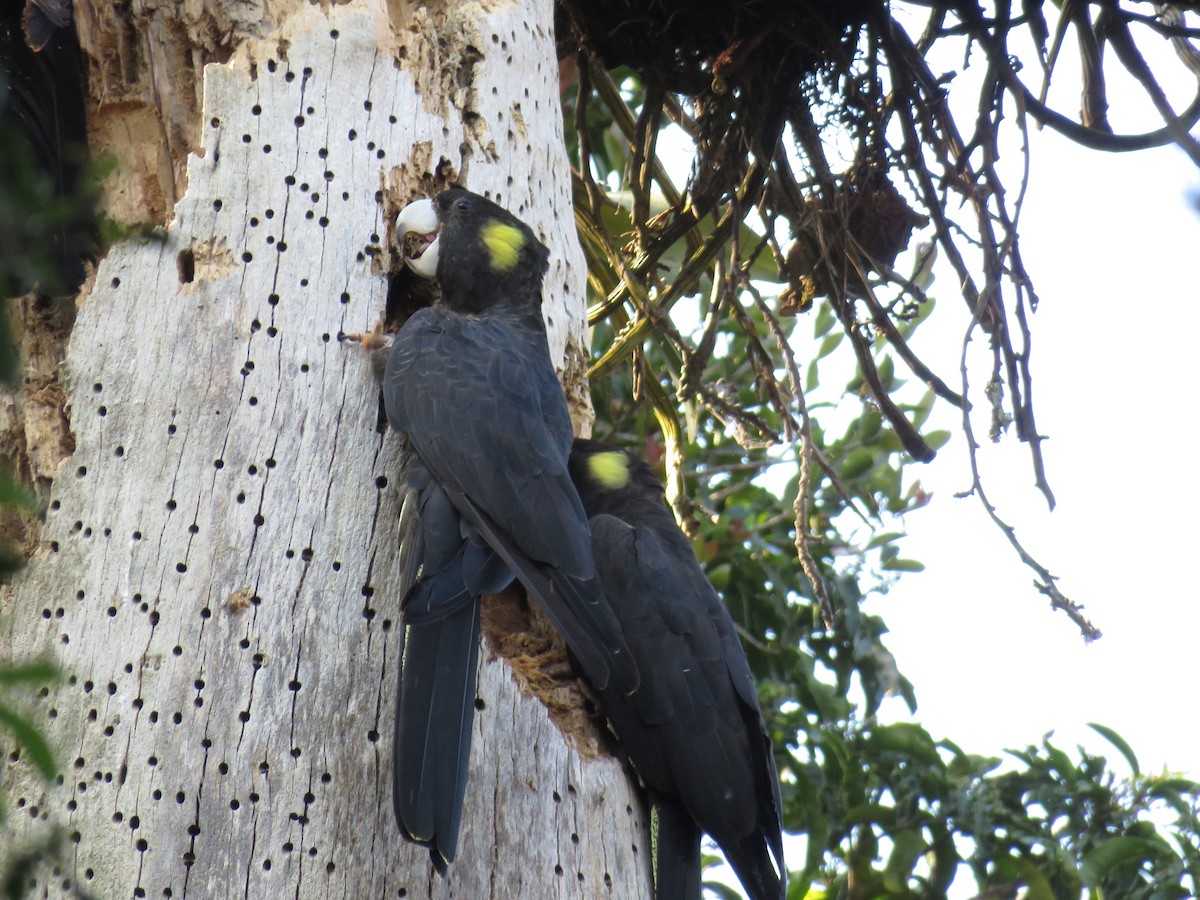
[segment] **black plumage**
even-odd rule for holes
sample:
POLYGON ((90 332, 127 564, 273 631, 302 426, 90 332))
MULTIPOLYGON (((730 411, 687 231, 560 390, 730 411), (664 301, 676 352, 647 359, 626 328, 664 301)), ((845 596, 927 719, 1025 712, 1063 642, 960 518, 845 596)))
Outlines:
POLYGON ((566 402, 549 357, 540 296, 549 253, 527 226, 491 201, 462 190, 450 190, 401 212, 398 230, 438 231, 436 242, 421 259, 435 258, 442 304, 413 313, 397 334, 385 375, 384 396, 388 419, 407 444, 401 524, 404 640, 394 750, 394 806, 401 830, 408 839, 427 846, 439 870, 454 859, 466 779, 478 649, 480 594, 501 591, 516 576, 554 624, 591 684, 621 693, 635 689, 638 675, 595 576, 587 519, 566 467, 573 433, 566 402))
POLYGON ((592 441, 576 440, 569 467, 590 520, 593 552, 598 574, 641 675, 640 688, 629 696, 605 687, 599 690, 607 716, 647 790, 652 815, 655 891, 657 900, 694 900, 700 896, 700 831, 706 832, 718 843, 752 900, 777 900, 787 893, 781 834, 781 801, 772 747, 759 707, 754 682, 730 616, 700 566, 665 502, 662 485, 646 464, 628 454, 592 441))

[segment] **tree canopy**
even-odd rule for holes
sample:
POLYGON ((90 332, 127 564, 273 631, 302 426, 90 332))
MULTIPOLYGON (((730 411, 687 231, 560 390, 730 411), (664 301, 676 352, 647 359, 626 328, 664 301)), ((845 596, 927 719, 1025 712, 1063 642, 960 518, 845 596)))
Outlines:
MULTIPOLYGON (((1200 56, 1179 5, 1067 3, 1060 15, 1052 4, 909 4, 839 3, 786 7, 749 2, 721 8, 682 4, 651 15, 626 4, 563 4, 559 46, 576 65, 568 112, 577 164, 577 218, 592 268, 590 321, 614 328, 598 349, 593 378, 632 357, 665 438, 669 474, 679 497, 682 425, 707 417, 706 433, 724 429, 746 450, 799 437, 796 456, 807 485, 813 485, 812 465, 844 499, 876 505, 843 483, 847 475, 815 448, 804 399, 816 382, 816 362, 844 341, 859 373, 848 389, 860 392, 909 460, 929 462, 942 438, 919 433, 928 406, 939 401, 959 409, 970 444, 978 442, 969 412, 976 403, 990 409, 989 438, 997 441, 1009 428, 1028 448, 1035 479, 1051 509, 1054 504, 1033 405, 1032 315, 1039 297, 1022 261, 1018 225, 1026 184, 1006 185, 999 157, 1029 152, 1023 135, 1033 122, 1056 129, 1088 148, 1117 152, 1175 143, 1200 165, 1200 145, 1189 133, 1200 117, 1200 95, 1177 115, 1140 49, 1174 51, 1177 64, 1200 80, 1200 56), (928 265, 938 254, 952 264, 964 302, 964 346, 981 331, 992 359, 984 372, 933 372, 911 349, 907 339, 933 306, 926 294, 928 265), (1152 133, 1118 136, 1110 126, 1103 65, 1105 48, 1141 84, 1167 124, 1152 133), (1084 91, 1079 123, 1042 102, 1066 40, 1079 43, 1084 91), (675 125, 694 143, 695 159, 685 185, 677 186, 657 151, 659 134, 675 125), (668 315, 681 297, 703 295, 703 328, 684 334, 668 315), (787 339, 818 297, 813 333, 824 342, 804 361, 787 339), (709 372, 720 338, 745 341, 742 372, 709 372), (970 81, 977 94, 967 122, 948 100, 955 80, 970 81), (913 379, 930 394, 906 406, 897 388, 913 379), (910 273, 893 268, 916 234, 921 237, 910 273), (737 398, 720 386, 723 378, 747 393, 737 398), (767 303, 762 282, 777 284, 767 303), (961 58, 963 71, 940 69, 961 58), (971 375, 984 383, 976 396, 971 375)), ((977 473, 973 488, 1050 599, 1091 639, 1100 634, 996 515, 977 473)), ((796 544, 808 576, 814 575, 803 518, 809 501, 801 491, 796 544)), ((869 457, 858 453, 847 477, 854 478, 869 457)))
MULTIPOLYGON (((1194 2, 932 3, 621 2, 559 1, 557 20, 568 143, 575 164, 575 218, 588 261, 595 358, 590 372, 599 436, 634 446, 662 467, 673 505, 740 628, 778 751, 788 830, 805 834, 806 857, 792 860, 792 897, 940 897, 972 877, 982 897, 1187 897, 1200 890, 1200 785, 1185 778, 1143 773, 1129 741, 1100 724, 1094 727, 1134 775, 1119 778, 1106 758, 1044 742, 997 757, 976 755, 911 723, 882 725, 875 716, 885 696, 898 693, 914 710, 920 686, 909 684, 886 647, 883 619, 863 612, 860 601, 922 563, 904 557, 897 516, 929 502, 911 468, 932 460, 950 435, 925 427, 936 403, 958 410, 972 452, 982 438, 1023 441, 1044 500, 1054 503, 1032 399, 1036 362, 1029 353, 1038 294, 1021 260, 1022 168, 998 160, 1026 153, 1025 133, 1034 123, 1054 128, 1093 152, 1125 152, 1173 143, 1200 165, 1200 97, 1177 100, 1160 86, 1164 66, 1200 75, 1194 2), (1105 75, 1114 65, 1134 77, 1165 124, 1151 133, 1121 134, 1110 125, 1105 75), (957 372, 935 372, 912 351, 909 339, 934 313, 961 321, 964 361, 957 372), (1084 88, 1079 115, 1050 107, 1045 93, 1067 41, 1078 45, 1084 88), (950 262, 962 298, 933 303, 927 269, 934 257, 950 262), (662 146, 684 135, 695 154, 683 178, 662 146), (987 347, 985 366, 966 357, 972 339, 987 347), (959 106, 949 96, 967 84, 975 102, 959 106), (843 359, 855 374, 840 381, 843 359)), ((0 669, 0 722, 47 778, 55 771, 49 747, 8 697, 52 676, 47 666, 0 669)), ((973 491, 1048 598, 1091 640, 1101 633, 995 511, 976 467, 973 491)), ((0 183, 0 202, 31 230, 20 242, 33 247, 60 221, 49 191, 33 177, 0 183)), ((0 258, 0 281, 46 271, 47 261, 21 250, 0 258)), ((13 350, 5 344, 2 370, 13 378, 13 350)), ((27 498, 5 485, 3 502, 27 498)))
POLYGON ((881 726, 874 717, 885 694, 900 694, 915 711, 917 693, 886 650, 884 621, 860 612, 862 597, 923 564, 903 556, 899 515, 928 503, 912 465, 931 461, 951 435, 925 426, 935 403, 955 408, 966 433, 976 496, 1041 592, 1092 641, 1102 634, 995 510, 974 456, 981 440, 1025 443, 1037 487, 1051 509, 1055 503, 1033 406, 1035 286, 1022 261, 1019 226, 1029 170, 1028 129, 1054 128, 1089 151, 1125 152, 1173 143, 1199 164, 1200 97, 1171 101, 1161 84, 1200 77, 1200 55, 1184 4, 808 4, 666 5, 651 12, 633 4, 563 4, 559 22, 569 140, 575 164, 577 219, 588 260, 598 432, 660 456, 676 509, 740 625, 781 746, 790 828, 808 834, 808 852, 796 896, 942 896, 964 862, 988 896, 1011 896, 1021 884, 1033 896, 1186 896, 1196 889, 1196 785, 1182 778, 1144 776, 1123 737, 1096 725, 1135 774, 1124 782, 1095 754, 1072 759, 1049 740, 1001 759, 976 757, 912 724, 881 726), (1105 66, 1133 77, 1165 124, 1152 132, 1122 135, 1111 126, 1105 66), (961 323, 962 361, 958 371, 935 371, 910 348, 913 333, 934 315, 961 323), (1077 44, 1083 90, 1079 115, 1051 108, 1046 95, 1067 41, 1077 44), (939 255, 957 276, 961 306, 941 283, 936 313, 928 268, 939 255), (694 150, 690 171, 680 174, 679 146, 694 150))

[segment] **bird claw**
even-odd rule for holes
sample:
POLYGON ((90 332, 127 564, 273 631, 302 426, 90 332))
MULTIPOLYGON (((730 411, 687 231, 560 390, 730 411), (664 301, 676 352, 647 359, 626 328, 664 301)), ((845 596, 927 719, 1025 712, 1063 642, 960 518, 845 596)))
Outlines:
POLYGON ((359 333, 355 332, 343 334, 343 339, 347 341, 361 344, 364 350, 371 351, 381 349, 390 348, 394 342, 394 334, 385 332, 382 319, 368 332, 359 333))

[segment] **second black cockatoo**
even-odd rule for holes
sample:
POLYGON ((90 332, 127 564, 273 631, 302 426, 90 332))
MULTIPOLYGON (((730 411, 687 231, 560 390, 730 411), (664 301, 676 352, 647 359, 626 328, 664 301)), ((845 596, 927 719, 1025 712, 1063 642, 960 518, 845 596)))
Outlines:
POLYGON ((576 440, 569 467, 590 520, 593 554, 600 579, 642 676, 639 688, 629 696, 609 687, 599 689, 607 717, 647 791, 651 814, 654 883, 656 900, 700 900, 700 836, 704 831, 719 845, 752 900, 779 900, 787 894, 782 845, 781 802, 772 746, 759 707, 755 685, 731 617, 705 575, 665 500, 662 484, 642 460, 594 441, 576 440))

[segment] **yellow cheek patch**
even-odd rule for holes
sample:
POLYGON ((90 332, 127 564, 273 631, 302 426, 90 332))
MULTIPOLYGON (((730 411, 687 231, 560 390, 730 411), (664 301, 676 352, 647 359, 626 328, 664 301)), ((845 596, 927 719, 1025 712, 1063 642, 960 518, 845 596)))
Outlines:
POLYGON ((628 460, 623 452, 605 452, 592 455, 589 459, 589 466, 592 477, 606 489, 615 490, 625 487, 629 480, 629 473, 628 460))
POLYGON ((527 237, 520 228, 492 219, 484 225, 482 231, 482 239, 489 255, 490 268, 498 272, 508 272, 517 265, 522 250, 527 242, 527 237))

